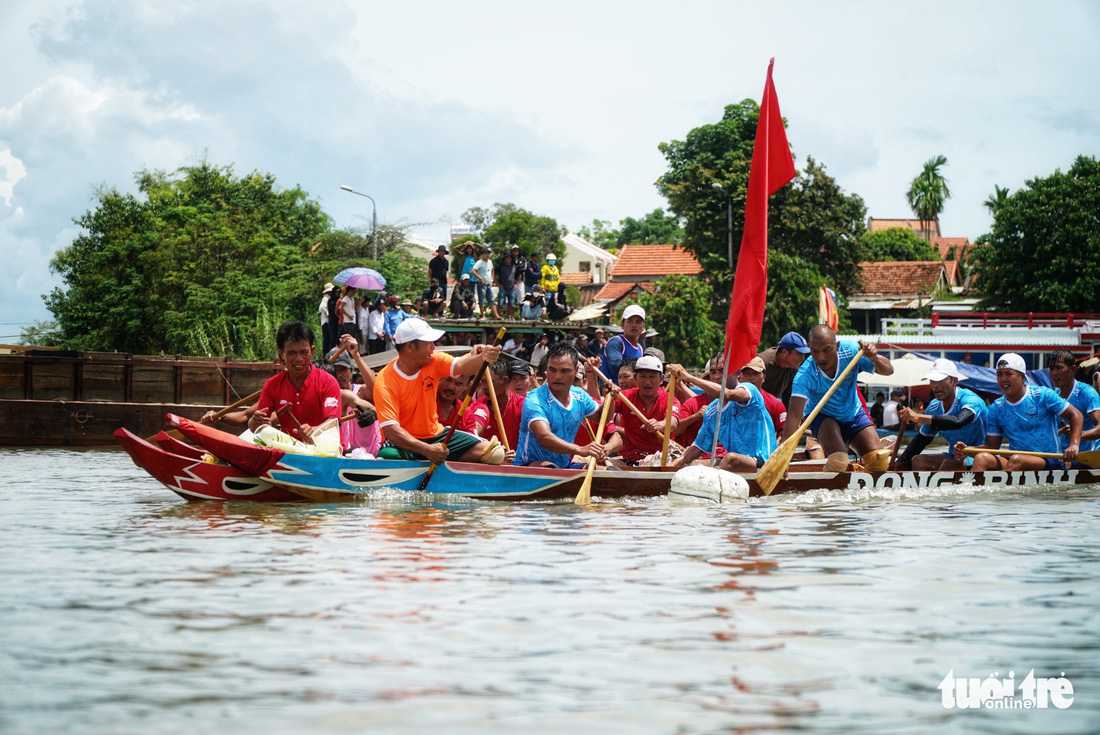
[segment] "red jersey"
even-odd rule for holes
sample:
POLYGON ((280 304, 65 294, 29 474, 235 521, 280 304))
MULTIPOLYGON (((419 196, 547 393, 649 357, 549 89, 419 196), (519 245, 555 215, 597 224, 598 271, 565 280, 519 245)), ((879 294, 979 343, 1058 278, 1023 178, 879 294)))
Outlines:
MULTIPOLYGON (((598 430, 596 424, 595 420, 584 419, 574 439, 573 443, 579 446, 585 446, 595 441, 595 435, 598 430)), ((619 429, 614 422, 609 420, 605 426, 601 443, 606 444, 611 435, 619 429)))
MULTIPOLYGON (((648 419, 655 419, 663 426, 667 411, 669 396, 665 389, 659 387, 655 403, 647 410, 639 396, 640 388, 632 388, 622 392, 621 397, 616 400, 615 409, 619 415, 619 423, 624 430, 622 457, 629 462, 636 462, 648 455, 662 450, 661 438, 641 427, 643 422, 629 410, 622 398, 629 400, 648 419)), ((672 415, 678 419, 680 412, 680 402, 673 397, 673 410, 672 415)))
MULTIPOLYGON (((695 395, 682 403, 680 411, 680 417, 685 418, 706 407, 713 400, 705 393, 695 395)), ((699 431, 703 421, 701 419, 675 435, 675 440, 681 445, 685 447, 690 446, 694 441, 699 431)))
POLYGON ((777 433, 780 435, 784 427, 787 414, 786 408, 780 399, 765 391, 761 390, 766 409, 772 420, 777 433))
MULTIPOLYGON (((458 429, 479 435, 482 439, 489 439, 493 437, 499 437, 496 420, 487 396, 478 399, 470 404, 459 423, 458 429)), ((510 392, 507 404, 501 406, 501 414, 507 439, 507 444, 510 449, 515 449, 518 443, 520 424, 524 402, 524 396, 510 392)))
MULTIPOLYGON (((327 419, 339 416, 341 401, 341 391, 335 378, 327 372, 311 366, 308 374, 300 389, 291 384, 288 371, 283 371, 267 380, 263 386, 256 410, 265 408, 273 412, 289 404, 294 417, 302 424, 316 427, 327 419)), ((285 420, 279 419, 282 430, 297 438, 302 438, 288 416, 285 420)))

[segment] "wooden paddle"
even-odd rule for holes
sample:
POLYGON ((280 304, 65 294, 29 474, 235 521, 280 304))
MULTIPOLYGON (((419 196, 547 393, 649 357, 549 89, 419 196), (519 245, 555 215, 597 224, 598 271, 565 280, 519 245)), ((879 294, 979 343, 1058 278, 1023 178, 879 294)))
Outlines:
MULTIPOLYGON (((216 412, 211 419, 211 424, 228 414, 244 406, 255 402, 259 397, 262 391, 258 391, 237 401, 216 412)), ((186 438, 177 430, 173 429, 166 432, 169 436, 182 441, 186 438)), ((146 441, 150 442, 154 441, 155 437, 149 437, 146 441)))
MULTIPOLYGON (((972 456, 985 453, 1001 456, 1021 455, 1055 459, 1064 459, 1064 455, 1060 453, 1041 452, 1006 449, 990 449, 979 447, 963 447, 962 453, 972 456)), ((1100 450, 1079 452, 1074 461, 1093 467, 1100 467, 1100 450)))
POLYGON ((793 434, 781 444, 756 474, 756 480, 766 496, 770 495, 785 472, 801 439, 803 434, 814 420, 838 388, 864 355, 866 349, 861 348, 833 383, 813 410, 793 434))
POLYGON ((896 460, 901 443, 906 431, 908 422, 902 422, 900 427, 893 447, 890 456, 887 468, 888 471, 893 471, 895 466, 896 460))
MULTIPOLYGON (((649 419, 631 402, 621 393, 616 397, 622 401, 633 414, 643 423, 648 423, 649 419)), ((597 368, 591 368, 594 369, 598 377, 602 379, 609 387, 613 382, 597 368)), ((663 441, 667 440, 664 432, 656 432, 657 436, 663 441)))
MULTIPOLYGON (((445 448, 455 432, 458 423, 464 413, 477 389, 489 364, 488 362, 483 362, 467 389, 467 393, 457 413, 454 421, 450 427, 441 445, 445 448)), ((430 466, 419 488, 422 491, 426 489, 431 478, 438 465, 433 462, 430 466)), ((501 327, 489 346, 496 346, 507 331, 507 327, 501 327)))
POLYGON ((668 403, 665 420, 664 431, 664 436, 662 442, 662 450, 660 468, 666 468, 669 452, 669 438, 671 435, 671 424, 676 383, 676 375, 671 375, 668 390, 668 403))
POLYGON ((311 444, 315 444, 314 440, 310 437, 305 437, 301 432, 302 425, 296 417, 291 409, 291 404, 285 404, 284 406, 277 410, 275 415, 282 419, 284 415, 289 418, 295 429, 298 430, 299 436, 304 443, 311 444))
MULTIPOLYGON (((592 481, 596 463, 597 461, 595 457, 588 458, 588 465, 583 483, 574 501, 578 505, 585 505, 590 504, 590 494, 592 481)), ((603 436, 610 404, 614 402, 609 390, 604 397, 599 423, 595 440, 596 443, 602 443, 603 436)))
POLYGON ((492 379, 490 379, 487 386, 491 404, 497 426, 497 429, 500 441, 506 452, 510 450, 510 448, 506 434, 501 412, 492 379))

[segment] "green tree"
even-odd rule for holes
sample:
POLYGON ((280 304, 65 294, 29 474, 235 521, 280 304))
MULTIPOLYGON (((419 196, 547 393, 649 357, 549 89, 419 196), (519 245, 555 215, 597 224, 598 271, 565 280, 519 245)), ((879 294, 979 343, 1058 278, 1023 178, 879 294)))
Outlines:
POLYGON ((863 256, 865 260, 877 262, 898 261, 921 261, 938 260, 939 256, 926 240, 919 238, 910 228, 898 227, 874 232, 865 232, 860 238, 860 243, 864 250, 863 256))
POLYGON ((1100 283, 1100 161, 1093 157, 1079 156, 1067 172, 1056 171, 1048 177, 1032 179, 1021 189, 1006 198, 994 213, 994 222, 991 232, 979 239, 972 256, 977 283, 985 296, 979 308, 1020 312, 1095 312, 1100 283))
POLYGON ((254 172, 239 178, 231 169, 205 163, 180 169, 173 175, 142 170, 136 176, 140 197, 109 189, 99 192, 97 207, 74 220, 84 231, 52 259, 51 268, 66 284, 44 297, 59 326, 64 345, 75 349, 186 353, 194 350, 196 329, 228 335, 235 352, 251 356, 256 328, 288 312, 306 285, 291 276, 308 251, 309 245, 330 226, 327 216, 301 189, 277 189, 273 175, 254 172))
MULTIPOLYGON (((818 291, 796 275, 807 274, 825 281, 844 298, 860 287, 859 263, 862 249, 858 241, 865 228, 866 209, 861 198, 844 192, 821 164, 808 156, 804 170, 769 200, 769 291, 783 294, 783 305, 769 297, 762 338, 765 344, 793 328, 804 331, 816 322, 818 291), (790 325, 791 314, 806 319, 797 325, 790 325)), ((659 145, 668 163, 668 170, 657 182, 658 190, 668 198, 670 212, 683 221, 683 246, 700 261, 717 297, 712 304, 711 317, 720 324, 725 323, 736 263, 728 264, 727 208, 732 200, 734 256, 736 262, 743 231, 743 215, 759 108, 752 99, 726 107, 721 121, 691 130, 684 140, 659 145)))
POLYGON ((721 348, 723 336, 722 327, 709 316, 707 309, 699 307, 714 300, 713 290, 704 280, 689 276, 671 275, 659 283, 654 293, 642 293, 638 301, 647 312, 647 325, 660 332, 660 344, 668 361, 693 366, 700 366, 721 348))
POLYGON ((668 214, 665 210, 658 208, 638 219, 628 217, 620 221, 620 227, 616 241, 616 248, 628 244, 677 244, 683 241, 684 231, 679 218, 668 214))
POLYGON ((997 211, 1006 203, 1009 197, 1010 193, 1009 189, 1000 187, 999 185, 995 185, 995 192, 987 198, 983 204, 991 214, 996 215, 997 211))
POLYGON ((619 231, 611 228, 611 222, 597 219, 593 219, 592 224, 582 226, 578 229, 577 234, 587 241, 603 249, 608 250, 614 249, 618 247, 618 243, 619 231))
MULTIPOLYGON (((940 170, 947 165, 947 159, 942 155, 938 155, 926 161, 920 174, 914 178, 906 195, 907 200, 913 212, 920 220, 922 228, 926 233, 930 233, 932 223, 938 223, 938 219, 944 208, 946 201, 951 195, 947 181, 940 170)), ((926 239, 930 240, 930 234, 926 239)))
POLYGON ((527 257, 536 252, 544 257, 552 251, 560 259, 564 254, 564 246, 560 240, 567 232, 553 218, 535 214, 528 210, 520 208, 513 204, 498 204, 490 210, 491 219, 482 231, 482 241, 498 255, 502 253, 513 245, 519 245, 522 256, 527 257))

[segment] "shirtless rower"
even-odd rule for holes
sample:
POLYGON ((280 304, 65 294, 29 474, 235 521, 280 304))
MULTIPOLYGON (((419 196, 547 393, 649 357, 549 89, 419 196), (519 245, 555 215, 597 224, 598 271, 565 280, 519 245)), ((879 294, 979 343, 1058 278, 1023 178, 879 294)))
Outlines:
POLYGON ((914 422, 920 429, 898 460, 899 469, 911 468, 917 471, 955 471, 964 470, 973 465, 973 458, 967 457, 965 461, 955 459, 952 448, 958 440, 968 445, 978 445, 986 440, 987 405, 976 393, 958 385, 960 376, 956 364, 942 357, 934 361, 927 375, 933 398, 923 414, 905 406, 898 411, 902 426, 914 422), (934 454, 921 454, 939 432, 948 443, 948 452, 934 454))
POLYGON ((828 325, 818 324, 810 330, 808 343, 811 359, 803 362, 794 379, 788 412, 789 416, 783 434, 783 441, 792 436, 802 423, 802 418, 817 405, 862 346, 865 351, 856 368, 850 371, 810 426, 811 431, 820 443, 826 455, 847 451, 849 446, 861 456, 882 447, 875 428, 859 398, 856 384, 858 371, 875 372, 881 375, 891 375, 895 371, 890 360, 878 354, 875 344, 838 341, 835 333, 828 325))
MULTIPOLYGON (((1006 353, 996 363, 997 382, 1003 393, 989 408, 986 440, 982 446, 991 449, 999 449, 1004 438, 1008 438, 1010 449, 1057 453, 1062 453, 1065 462, 1072 462, 1078 454, 1082 427, 1082 414, 1055 391, 1042 386, 1028 386, 1026 382, 1026 364, 1021 356, 1015 353, 1006 353), (1066 448, 1062 450, 1058 432, 1058 416, 1066 419, 1071 427, 1066 448)), ((981 452, 974 457, 973 471, 1003 470, 1011 471, 1064 469, 1061 460, 1016 454, 1005 457, 981 452)), ((954 446, 956 460, 965 456, 961 451, 966 445, 959 441, 954 446)))
POLYGON ((443 377, 475 374, 483 363, 493 364, 500 355, 500 346, 476 345, 469 354, 458 358, 435 350, 435 342, 445 335, 443 331, 431 328, 425 320, 409 319, 400 324, 393 334, 398 356, 380 372, 375 381, 374 397, 381 428, 386 442, 377 456, 388 459, 427 459, 437 464, 447 461, 479 462, 490 443, 468 433, 456 430, 447 446, 441 445, 447 433, 439 420, 436 396, 438 383, 443 377))
POLYGON ((254 433, 262 425, 272 425, 274 420, 279 420, 282 430, 303 441, 309 441, 315 428, 328 419, 339 416, 341 399, 340 388, 335 378, 312 364, 315 337, 311 329, 303 322, 286 322, 277 329, 276 340, 279 356, 286 366, 286 370, 275 375, 265 382, 255 411, 249 421, 249 427, 254 433), (275 412, 284 408, 290 409, 300 426, 296 426, 290 421, 283 422, 276 418, 275 412))

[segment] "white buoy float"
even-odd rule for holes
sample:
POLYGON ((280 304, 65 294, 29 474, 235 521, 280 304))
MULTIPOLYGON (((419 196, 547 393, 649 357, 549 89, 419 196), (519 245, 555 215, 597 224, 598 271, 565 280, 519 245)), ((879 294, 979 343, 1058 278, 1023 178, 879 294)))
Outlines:
POLYGON ((749 487, 747 481, 738 474, 705 466, 690 466, 679 470, 674 474, 669 491, 670 499, 676 496, 706 500, 717 503, 730 502, 746 502, 749 496, 749 487))

